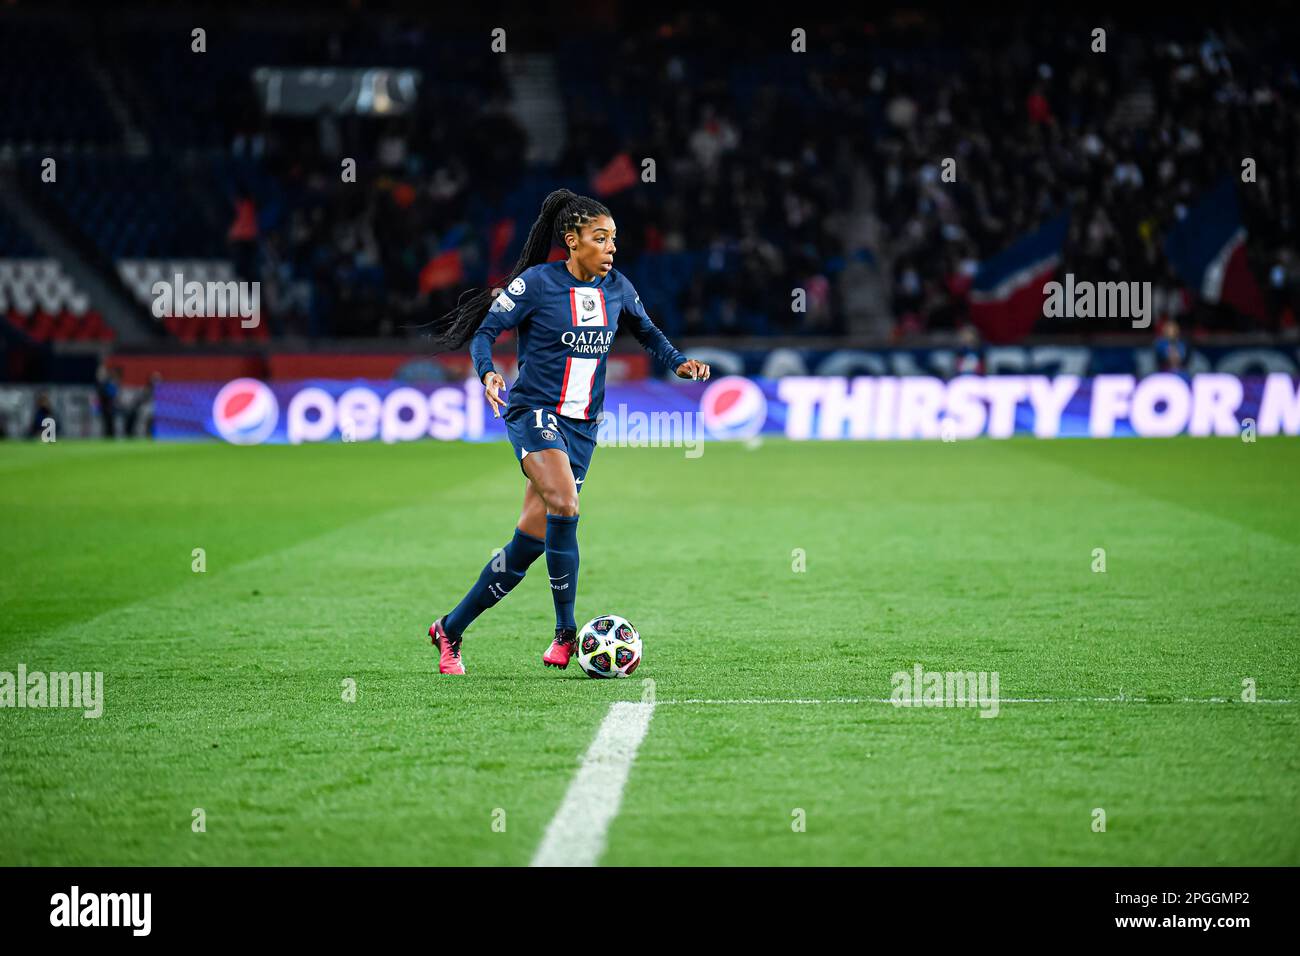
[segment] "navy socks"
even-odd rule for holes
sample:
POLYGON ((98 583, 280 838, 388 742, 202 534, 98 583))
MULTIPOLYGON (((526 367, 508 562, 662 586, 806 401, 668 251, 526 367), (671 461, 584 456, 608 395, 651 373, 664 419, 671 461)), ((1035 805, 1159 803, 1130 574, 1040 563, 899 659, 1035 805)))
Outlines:
MULTIPOLYGON (((480 614, 500 601, 523 579, 528 568, 549 546, 550 528, 549 522, 546 542, 516 529, 512 540, 487 563, 476 582, 458 605, 447 615, 444 625, 451 636, 460 635, 480 614)), ((576 540, 574 546, 574 569, 576 573, 576 540)))
POLYGON ((523 578, 529 566, 545 551, 556 616, 556 628, 577 629, 574 615, 579 561, 577 538, 578 516, 548 515, 545 542, 516 529, 511 541, 483 569, 478 579, 461 601, 446 617, 444 625, 450 635, 460 636, 478 616, 504 598, 523 578))
POLYGON ((574 613, 579 562, 577 535, 578 515, 566 516, 548 514, 545 547, 548 571, 556 615, 556 628, 576 629, 574 613))

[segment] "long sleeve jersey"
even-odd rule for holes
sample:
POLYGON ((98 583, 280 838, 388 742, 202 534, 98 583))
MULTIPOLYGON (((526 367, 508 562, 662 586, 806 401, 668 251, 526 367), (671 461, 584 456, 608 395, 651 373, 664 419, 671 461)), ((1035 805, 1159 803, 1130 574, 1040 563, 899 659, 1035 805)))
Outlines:
POLYGON ((687 360, 652 322, 631 282, 616 270, 585 283, 572 276, 563 260, 533 266, 516 277, 498 296, 472 339, 470 352, 480 380, 492 367, 491 348, 500 333, 517 328, 519 376, 509 392, 508 411, 521 407, 549 409, 567 417, 582 420, 598 418, 603 406, 607 356, 621 319, 641 345, 659 361, 674 369, 687 360))

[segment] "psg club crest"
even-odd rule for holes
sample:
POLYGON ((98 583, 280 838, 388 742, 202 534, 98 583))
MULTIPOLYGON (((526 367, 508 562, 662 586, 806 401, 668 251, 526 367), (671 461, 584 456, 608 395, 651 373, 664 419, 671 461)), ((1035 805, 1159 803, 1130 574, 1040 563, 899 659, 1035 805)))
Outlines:
POLYGON ((576 287, 570 290, 570 300, 573 325, 583 327, 600 327, 609 326, 603 291, 591 288, 576 287))

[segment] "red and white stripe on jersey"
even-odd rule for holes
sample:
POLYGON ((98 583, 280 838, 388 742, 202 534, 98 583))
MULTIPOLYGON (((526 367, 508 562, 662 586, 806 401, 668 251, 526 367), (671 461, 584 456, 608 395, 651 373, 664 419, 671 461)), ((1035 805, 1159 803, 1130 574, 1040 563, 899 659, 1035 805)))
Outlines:
POLYGON ((600 360, 593 358, 576 358, 571 356, 567 357, 560 401, 555 408, 558 413, 567 417, 578 419, 587 419, 591 401, 595 375, 600 360))
POLYGON ((609 326, 603 289, 587 287, 572 287, 570 293, 572 322, 573 326, 588 327, 609 326))

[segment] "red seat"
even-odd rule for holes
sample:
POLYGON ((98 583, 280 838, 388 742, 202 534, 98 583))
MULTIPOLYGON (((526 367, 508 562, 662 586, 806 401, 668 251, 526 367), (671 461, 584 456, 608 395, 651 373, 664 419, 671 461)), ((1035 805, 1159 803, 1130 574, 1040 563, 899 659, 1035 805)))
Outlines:
POLYGON ((101 314, 93 310, 86 313, 88 331, 88 338, 100 341, 112 341, 115 337, 114 330, 105 323, 101 314))
POLYGON ((54 329, 54 318, 44 311, 38 311, 34 316, 28 330, 32 338, 39 342, 44 342, 52 336, 54 329))

